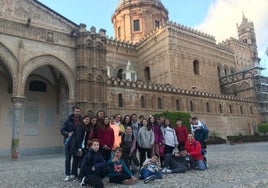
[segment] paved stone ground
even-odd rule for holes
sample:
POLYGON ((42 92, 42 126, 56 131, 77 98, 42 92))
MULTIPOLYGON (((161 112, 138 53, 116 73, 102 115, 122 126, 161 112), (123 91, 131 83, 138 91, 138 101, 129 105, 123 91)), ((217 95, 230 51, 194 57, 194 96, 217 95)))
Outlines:
MULTIPOLYGON (((140 179, 136 185, 129 186, 117 185, 108 183, 108 179, 104 178, 105 187, 109 187, 114 188, 118 187, 147 188, 151 187, 186 188, 263 188, 268 187, 268 142, 263 142, 261 143, 254 143, 231 145, 208 145, 208 152, 209 153, 208 160, 209 168, 205 171, 189 171, 184 174, 172 174, 164 175, 163 179, 154 181, 148 184, 144 184, 140 179)), ((48 188, 79 187, 79 183, 71 181, 69 182, 64 182, 64 157, 61 153, 57 155, 50 155, 28 156, 22 157, 17 161, 12 161, 6 158, 0 158, 0 187, 3 188, 48 188)))

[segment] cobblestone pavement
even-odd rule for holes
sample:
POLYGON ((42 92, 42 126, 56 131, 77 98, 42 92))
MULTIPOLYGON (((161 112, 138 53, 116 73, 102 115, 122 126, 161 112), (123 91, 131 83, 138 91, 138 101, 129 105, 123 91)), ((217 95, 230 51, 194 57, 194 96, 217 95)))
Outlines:
MULTIPOLYGON (((268 142, 263 142, 261 143, 254 143, 231 145, 208 145, 208 152, 209 153, 208 160, 209 168, 205 171, 189 171, 183 174, 172 174, 164 175, 162 179, 145 184, 140 179, 136 185, 129 186, 117 185, 108 183, 108 179, 104 178, 105 187, 109 187, 113 188, 118 187, 147 188, 148 187, 189 188, 268 188, 268 142)), ((58 154, 56 155, 48 155, 28 156, 22 157, 16 161, 12 161, 6 158, 0 158, 0 188, 16 188, 20 187, 27 188, 48 188, 79 187, 79 183, 74 181, 64 182, 64 154, 58 154)))

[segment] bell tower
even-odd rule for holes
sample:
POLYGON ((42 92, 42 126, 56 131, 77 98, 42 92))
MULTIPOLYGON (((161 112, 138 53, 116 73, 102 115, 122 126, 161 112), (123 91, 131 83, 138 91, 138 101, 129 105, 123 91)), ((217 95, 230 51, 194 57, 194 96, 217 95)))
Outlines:
POLYGON ((144 36, 163 25, 168 21, 168 12, 160 0, 119 0, 117 7, 112 17, 112 21, 114 29, 114 35, 116 39, 123 40, 135 43, 140 41, 144 36))
POLYGON ((237 23, 238 36, 240 41, 248 45, 250 45, 249 46, 251 50, 251 54, 252 62, 254 63, 258 63, 259 61, 259 59, 257 49, 256 37, 255 35, 254 26, 253 22, 250 22, 244 15, 244 13, 243 12, 242 22, 239 26, 237 23))

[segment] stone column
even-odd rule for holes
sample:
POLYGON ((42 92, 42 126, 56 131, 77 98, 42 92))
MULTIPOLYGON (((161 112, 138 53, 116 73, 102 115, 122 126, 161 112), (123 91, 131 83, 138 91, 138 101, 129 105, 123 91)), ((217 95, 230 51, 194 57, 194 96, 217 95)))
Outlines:
POLYGON ((19 128, 21 121, 20 117, 22 104, 24 103, 25 99, 25 97, 15 96, 17 97, 12 97, 13 107, 14 107, 13 112, 13 119, 12 136, 11 154, 11 158, 13 159, 17 159, 19 156, 19 128))

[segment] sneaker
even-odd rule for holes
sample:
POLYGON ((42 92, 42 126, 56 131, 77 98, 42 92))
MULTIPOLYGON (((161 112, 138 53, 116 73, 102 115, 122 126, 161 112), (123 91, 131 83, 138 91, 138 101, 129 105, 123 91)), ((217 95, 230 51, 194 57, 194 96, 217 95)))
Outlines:
POLYGON ((144 181, 145 185, 146 184, 156 179, 156 176, 154 175, 150 175, 152 176, 148 176, 144 181))
POLYGON ((84 176, 80 184, 81 187, 86 186, 85 181, 86 176, 85 178, 84 176))
POLYGON ((70 179, 75 179, 75 176, 74 175, 70 175, 70 179))
POLYGON ((207 162, 205 162, 205 165, 208 170, 209 166, 207 162))
POLYGON ((167 173, 167 170, 169 170, 165 167, 164 167, 161 172, 163 173, 167 173))
POLYGON ((64 180, 66 183, 66 181, 70 181, 70 177, 71 176, 67 175, 64 180))
POLYGON ((166 169, 166 173, 168 174, 172 173, 172 170, 168 169, 166 169))

